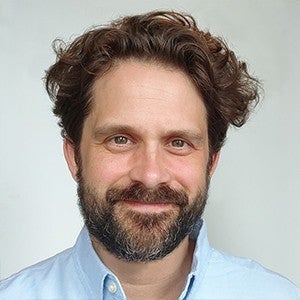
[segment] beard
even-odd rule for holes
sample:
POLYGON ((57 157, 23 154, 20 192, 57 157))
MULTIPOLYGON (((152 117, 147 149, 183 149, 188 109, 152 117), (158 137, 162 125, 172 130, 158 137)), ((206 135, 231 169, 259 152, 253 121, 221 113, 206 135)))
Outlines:
POLYGON ((184 238, 190 234, 204 210, 206 204, 209 181, 207 176, 206 184, 203 190, 199 190, 195 198, 189 200, 187 193, 183 191, 173 189, 164 184, 159 186, 154 189, 148 189, 141 183, 135 183, 127 187, 109 188, 103 197, 97 189, 87 184, 79 175, 78 188, 79 206, 89 233, 99 242, 112 254, 118 258, 132 262, 147 262, 162 259, 176 248, 184 238), (169 209, 155 213, 135 211, 126 205, 126 201, 133 201, 143 203, 149 203, 170 204, 169 209))

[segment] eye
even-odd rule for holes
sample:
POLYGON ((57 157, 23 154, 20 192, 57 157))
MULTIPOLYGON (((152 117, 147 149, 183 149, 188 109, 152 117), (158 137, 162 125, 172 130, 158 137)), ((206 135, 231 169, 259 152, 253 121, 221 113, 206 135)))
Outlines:
POLYGON ((116 144, 119 145, 125 145, 129 143, 130 141, 127 137, 123 136, 115 136, 117 137, 113 137, 111 141, 116 144))
POLYGON ((184 140, 178 139, 171 141, 171 145, 174 147, 178 148, 182 148, 186 146, 187 146, 187 144, 184 140))
POLYGON ((114 136, 107 137, 104 144, 106 148, 107 149, 112 152, 115 153, 125 152, 131 150, 135 143, 133 139, 132 138, 125 135, 112 135, 114 136))
POLYGON ((193 147, 190 143, 183 139, 179 138, 174 138, 176 139, 173 139, 168 142, 168 150, 172 153, 176 155, 186 155, 190 154, 193 149, 193 147))

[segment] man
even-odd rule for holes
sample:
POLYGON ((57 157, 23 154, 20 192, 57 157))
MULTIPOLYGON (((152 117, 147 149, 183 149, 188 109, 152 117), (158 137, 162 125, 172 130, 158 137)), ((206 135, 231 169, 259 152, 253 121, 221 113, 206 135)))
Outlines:
POLYGON ((248 74, 245 63, 238 61, 234 53, 219 39, 198 29, 193 17, 172 12, 153 12, 143 15, 128 17, 112 22, 110 26, 97 28, 82 35, 67 47, 57 47, 58 60, 48 71, 46 77, 46 88, 54 102, 54 113, 59 117, 64 141, 64 153, 71 173, 78 186, 79 203, 85 224, 74 247, 40 263, 26 269, 2 282, 0 288, 0 299, 250 299, 300 299, 299 289, 283 277, 265 269, 253 261, 229 256, 210 247, 207 240, 205 225, 201 218, 205 206, 210 179, 217 165, 220 151, 229 125, 240 126, 244 124, 251 109, 258 100, 258 81, 248 74))

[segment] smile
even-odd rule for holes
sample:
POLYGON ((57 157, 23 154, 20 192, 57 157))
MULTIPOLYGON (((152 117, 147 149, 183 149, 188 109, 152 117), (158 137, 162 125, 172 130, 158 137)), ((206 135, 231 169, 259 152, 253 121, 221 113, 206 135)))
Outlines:
POLYGON ((133 210, 144 213, 158 213, 166 211, 171 209, 174 208, 175 204, 167 203, 159 203, 149 202, 129 201, 122 201, 126 206, 133 210))

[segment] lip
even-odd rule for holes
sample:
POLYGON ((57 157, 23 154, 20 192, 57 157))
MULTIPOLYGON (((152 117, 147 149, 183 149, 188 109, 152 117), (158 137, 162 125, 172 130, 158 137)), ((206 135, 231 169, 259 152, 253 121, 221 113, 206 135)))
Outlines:
POLYGON ((149 203, 133 201, 123 201, 123 202, 125 205, 130 207, 130 209, 145 213, 158 213, 166 211, 171 209, 174 208, 174 204, 166 203, 149 203))

